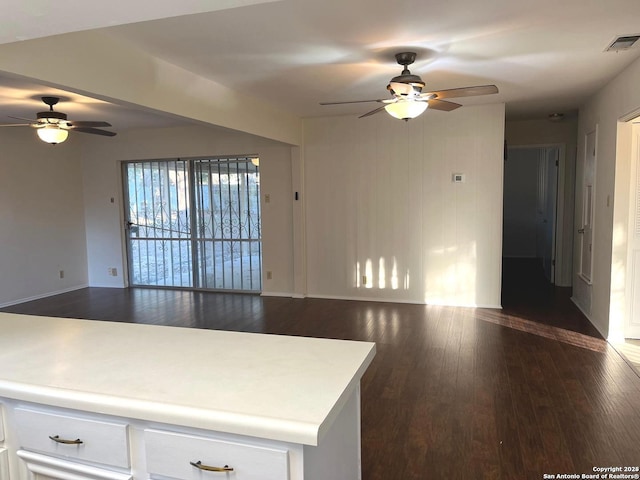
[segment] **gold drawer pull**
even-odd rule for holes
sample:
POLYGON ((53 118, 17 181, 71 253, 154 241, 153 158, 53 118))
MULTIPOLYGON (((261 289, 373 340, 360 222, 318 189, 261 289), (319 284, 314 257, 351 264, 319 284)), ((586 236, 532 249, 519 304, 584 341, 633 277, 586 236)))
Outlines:
POLYGON ((191 465, 201 470, 215 472, 230 472, 235 470, 227 465, 223 467, 217 467, 205 465, 200 462, 202 461, 199 461, 195 462, 190 462, 191 465))
POLYGON ((83 444, 83 441, 78 438, 78 439, 73 440, 63 439, 57 435, 55 436, 49 436, 50 439, 57 443, 69 445, 78 445, 83 444))

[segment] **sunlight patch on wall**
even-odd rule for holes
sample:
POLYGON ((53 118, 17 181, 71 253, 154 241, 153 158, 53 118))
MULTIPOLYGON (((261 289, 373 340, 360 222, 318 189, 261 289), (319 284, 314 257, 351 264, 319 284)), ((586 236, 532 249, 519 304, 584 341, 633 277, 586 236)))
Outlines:
POLYGON ((356 288, 363 288, 381 290, 408 290, 410 287, 410 273, 409 269, 403 272, 399 268, 397 259, 394 255, 391 261, 385 260, 385 257, 379 257, 377 262, 370 258, 364 260, 364 270, 361 261, 356 261, 354 273, 355 277, 353 284, 356 288), (378 269, 373 269, 375 265, 378 269))
POLYGON ((394 291, 398 289, 398 278, 397 265, 397 261, 395 257, 393 259, 393 264, 391 274, 391 287, 394 291))
POLYGON ((427 257, 433 267, 425 278, 425 304, 444 305, 476 306, 477 300, 476 280, 477 276, 477 265, 476 242, 470 242, 465 250, 456 246, 448 247, 442 246, 427 252, 427 257))
POLYGON ((366 280, 365 282, 363 278, 364 287, 369 289, 373 287, 373 281, 372 283, 373 275, 373 268, 371 259, 367 259, 365 265, 365 274, 366 280))
MULTIPOLYGON (((614 342, 624 341, 625 335, 625 329, 626 307, 627 300, 626 293, 626 262, 621 260, 612 262, 611 271, 611 285, 608 340, 614 342)), ((613 243, 614 247, 626 243, 626 229, 620 225, 615 225, 613 231, 613 243)))
POLYGON ((379 261, 378 274, 378 288, 381 289, 385 289, 386 287, 386 273, 385 262, 384 257, 380 257, 379 261))

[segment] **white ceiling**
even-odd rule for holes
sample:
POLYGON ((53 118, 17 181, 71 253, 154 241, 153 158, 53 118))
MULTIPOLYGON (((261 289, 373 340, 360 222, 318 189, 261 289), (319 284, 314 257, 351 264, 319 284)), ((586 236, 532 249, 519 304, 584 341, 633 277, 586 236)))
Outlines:
MULTIPOLYGON (((640 2, 636 0, 489 0, 482 2, 471 0, 408 0, 389 3, 378 0, 285 0, 269 2, 225 0, 211 1, 195 0, 172 2, 152 0, 97 2, 70 0, 54 4, 48 1, 18 2, 0 1, 3 13, 0 43, 105 26, 104 33, 132 42, 133 46, 218 83, 266 101, 302 117, 338 114, 363 114, 376 105, 319 106, 318 102, 387 98, 386 84, 402 70, 395 62, 394 53, 409 50, 418 52, 418 60, 410 69, 425 80, 429 91, 473 85, 496 84, 501 94, 460 100, 462 104, 506 102, 508 118, 542 117, 554 112, 570 113, 640 55, 640 45, 622 52, 602 52, 616 36, 640 33, 640 2)), ((58 90, 54 91, 72 101, 58 108, 78 120, 108 120, 119 128, 179 124, 183 120, 111 105, 58 90)), ((38 96, 52 93, 53 89, 10 77, 0 77, 0 122, 9 123, 5 115, 33 117, 43 106, 38 96)))
POLYGON ((35 120, 37 112, 45 111, 50 108, 41 101, 41 96, 54 96, 60 99, 59 103, 54 106, 54 110, 66 113, 69 119, 78 121, 95 120, 110 122, 115 128, 104 128, 115 132, 130 128, 148 128, 177 126, 191 123, 187 120, 159 112, 150 112, 137 107, 119 105, 92 98, 58 88, 47 86, 38 82, 6 75, 0 75, 0 124, 26 124, 28 122, 9 117, 18 117, 27 120, 35 120))

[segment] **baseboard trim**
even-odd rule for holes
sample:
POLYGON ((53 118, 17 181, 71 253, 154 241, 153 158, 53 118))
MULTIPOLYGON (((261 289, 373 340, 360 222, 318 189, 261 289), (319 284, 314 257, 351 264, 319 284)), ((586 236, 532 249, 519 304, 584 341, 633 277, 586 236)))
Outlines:
POLYGON ((486 304, 450 304, 401 299, 397 299, 381 297, 382 298, 343 296, 335 296, 311 293, 306 295, 308 298, 329 299, 337 300, 358 301, 407 304, 424 305, 444 306, 451 307, 474 308, 502 309, 502 305, 486 304))
POLYGON ((10 306, 37 300, 61 294, 67 293, 85 288, 88 288, 88 284, 81 285, 55 291, 33 296, 20 299, 13 301, 0 304, 0 308, 2 308, 10 306))
POLYGON ((417 301, 400 299, 379 298, 365 297, 339 296, 328 295, 309 293, 306 298, 328 299, 335 300, 360 301, 376 302, 389 303, 397 303, 412 304, 425 305, 425 303, 417 301))
POLYGON ((442 302, 426 302, 427 305, 442 306, 450 307, 471 308, 493 309, 497 309, 502 310, 502 304, 450 304, 442 302))
POLYGON ((264 291, 260 293, 260 296, 265 297, 284 297, 293 298, 297 298, 299 297, 295 297, 295 294, 287 292, 264 292, 264 291))

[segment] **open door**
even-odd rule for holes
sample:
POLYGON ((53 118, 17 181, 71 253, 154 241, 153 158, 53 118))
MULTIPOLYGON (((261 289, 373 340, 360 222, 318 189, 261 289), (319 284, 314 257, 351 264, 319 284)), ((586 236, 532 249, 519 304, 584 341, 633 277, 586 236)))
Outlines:
POLYGON ((545 276, 550 283, 555 284, 555 256, 556 250, 555 246, 556 228, 557 206, 557 187, 559 156, 559 147, 544 148, 540 153, 539 172, 539 179, 542 185, 539 189, 541 193, 541 197, 539 201, 540 209, 539 227, 540 245, 539 257, 541 258, 545 276))

